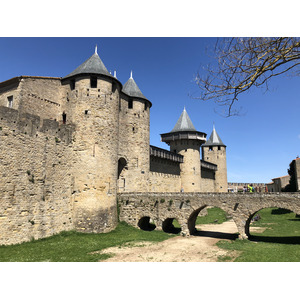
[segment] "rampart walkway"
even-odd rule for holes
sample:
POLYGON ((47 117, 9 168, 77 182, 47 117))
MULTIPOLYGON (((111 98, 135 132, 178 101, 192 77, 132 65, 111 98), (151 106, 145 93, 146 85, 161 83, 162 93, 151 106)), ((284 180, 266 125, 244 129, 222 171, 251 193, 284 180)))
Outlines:
POLYGON ((181 235, 188 236, 194 233, 196 219, 200 211, 208 206, 218 207, 225 211, 230 218, 231 216, 237 227, 240 239, 247 239, 249 235, 249 225, 255 213, 264 208, 273 207, 288 209, 300 215, 300 193, 266 193, 262 194, 258 193, 251 194, 229 193, 120 193, 118 196, 118 202, 120 210, 120 220, 137 227, 144 228, 152 225, 148 223, 151 219, 156 226, 156 229, 168 231, 172 227, 172 223, 175 218, 181 226, 181 235))

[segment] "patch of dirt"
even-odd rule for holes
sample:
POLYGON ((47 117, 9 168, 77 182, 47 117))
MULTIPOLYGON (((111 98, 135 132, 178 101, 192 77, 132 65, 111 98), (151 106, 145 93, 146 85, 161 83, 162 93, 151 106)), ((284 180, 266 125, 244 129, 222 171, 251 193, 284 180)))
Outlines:
POLYGON ((269 228, 263 227, 257 227, 251 226, 250 229, 250 233, 262 233, 267 229, 269 228))
POLYGON ((201 231, 195 236, 186 237, 178 236, 174 237, 162 242, 156 243, 146 242, 148 243, 130 243, 121 247, 113 247, 102 250, 101 253, 106 253, 113 254, 113 257, 103 261, 106 262, 214 262, 218 261, 218 258, 222 257, 227 261, 233 261, 240 253, 218 248, 215 244, 221 239, 233 239, 237 230, 235 223, 231 220, 220 224, 206 224, 200 226, 201 231))

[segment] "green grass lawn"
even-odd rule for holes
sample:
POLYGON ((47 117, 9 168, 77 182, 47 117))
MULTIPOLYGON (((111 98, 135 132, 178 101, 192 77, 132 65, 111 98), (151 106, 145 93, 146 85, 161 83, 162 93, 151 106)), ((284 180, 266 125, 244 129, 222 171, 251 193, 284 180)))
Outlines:
POLYGON ((207 208, 207 215, 203 216, 198 216, 196 221, 196 225, 207 224, 215 223, 216 224, 220 224, 224 222, 228 219, 225 212, 221 209, 217 207, 210 207, 212 208, 207 208))
POLYGON ((97 234, 79 233, 74 231, 64 232, 54 236, 42 239, 16 245, 4 246, 0 246, 0 261, 29 262, 40 262, 44 261, 59 262, 93 262, 108 258, 110 255, 97 253, 95 254, 89 254, 92 252, 101 250, 109 247, 120 246, 128 242, 148 241, 159 242, 174 236, 161 231, 143 231, 130 226, 123 222, 118 224, 116 229, 108 233, 97 234))
POLYGON ((296 262, 300 261, 300 218, 296 217, 295 213, 286 210, 275 208, 269 208, 258 211, 261 219, 253 223, 250 228, 251 238, 250 240, 219 241, 217 244, 220 248, 231 250, 236 250, 241 251, 241 254, 234 260, 238 262, 296 262), (251 228, 255 227, 263 227, 267 229, 261 233, 255 233, 251 228))

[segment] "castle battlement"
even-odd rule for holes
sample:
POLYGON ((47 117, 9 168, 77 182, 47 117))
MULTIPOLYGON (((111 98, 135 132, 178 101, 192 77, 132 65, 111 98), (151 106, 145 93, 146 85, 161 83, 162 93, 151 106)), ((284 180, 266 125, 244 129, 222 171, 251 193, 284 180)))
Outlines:
POLYGON ((0 125, 2 130, 10 131, 14 134, 20 134, 27 135, 31 137, 35 137, 42 133, 48 138, 56 138, 56 142, 63 142, 67 144, 72 143, 72 135, 74 131, 75 127, 73 124, 64 124, 60 123, 55 120, 47 119, 42 119, 38 116, 33 114, 25 113, 20 113, 17 109, 9 108, 4 106, 0 106, 0 125))

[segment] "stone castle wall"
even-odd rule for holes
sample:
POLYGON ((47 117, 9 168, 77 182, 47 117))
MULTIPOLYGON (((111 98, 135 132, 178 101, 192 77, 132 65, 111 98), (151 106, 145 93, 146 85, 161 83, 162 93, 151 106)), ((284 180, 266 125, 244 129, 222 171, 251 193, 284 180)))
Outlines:
POLYGON ((22 77, 20 84, 20 101, 18 109, 21 113, 29 113, 37 115, 42 119, 57 119, 61 117, 61 88, 60 90, 61 83, 59 78, 44 78, 26 77, 22 77))
POLYGON ((72 216, 73 208, 72 200, 73 178, 71 171, 71 145, 73 129, 71 125, 59 126, 57 122, 50 120, 41 120, 38 116, 27 114, 21 114, 16 110, 0 106, 0 229, 0 244, 13 244, 44 237, 50 236, 61 231, 73 229, 73 220, 72 216))
POLYGON ((76 126, 72 148, 73 152, 73 163, 72 168, 75 179, 74 184, 74 226, 78 231, 87 232, 104 232, 109 231, 115 228, 117 224, 117 205, 116 201, 117 187, 118 138, 119 134, 119 98, 120 86, 113 87, 112 79, 99 77, 97 80, 97 87, 91 89, 89 76, 77 76, 75 84, 75 89, 71 90, 68 80, 63 82, 63 98, 67 99, 68 104, 65 104, 65 112, 67 116, 67 120, 74 121, 76 126))
MULTIPOLYGON (((226 147, 222 146, 215 146, 209 147, 206 146, 202 147, 202 159, 208 162, 216 164, 218 166, 218 170, 215 173, 214 187, 213 191, 218 192, 227 192, 227 174, 226 153, 226 147)), ((205 191, 207 190, 202 190, 205 191)))
POLYGON ((126 160, 126 169, 119 175, 119 186, 123 188, 126 191, 148 191, 150 156, 149 148, 150 140, 150 111, 149 104, 143 100, 134 98, 130 98, 123 94, 120 99, 119 116, 120 127, 119 134, 119 142, 118 157, 126 160), (128 102, 132 100, 132 108, 129 108, 128 102))
POLYGON ((151 156, 150 159, 150 172, 163 173, 163 174, 180 175, 180 163, 178 162, 158 157, 151 156))
POLYGON ((150 172, 149 181, 149 192, 180 192, 181 188, 181 177, 178 175, 169 174, 156 172, 150 172))

